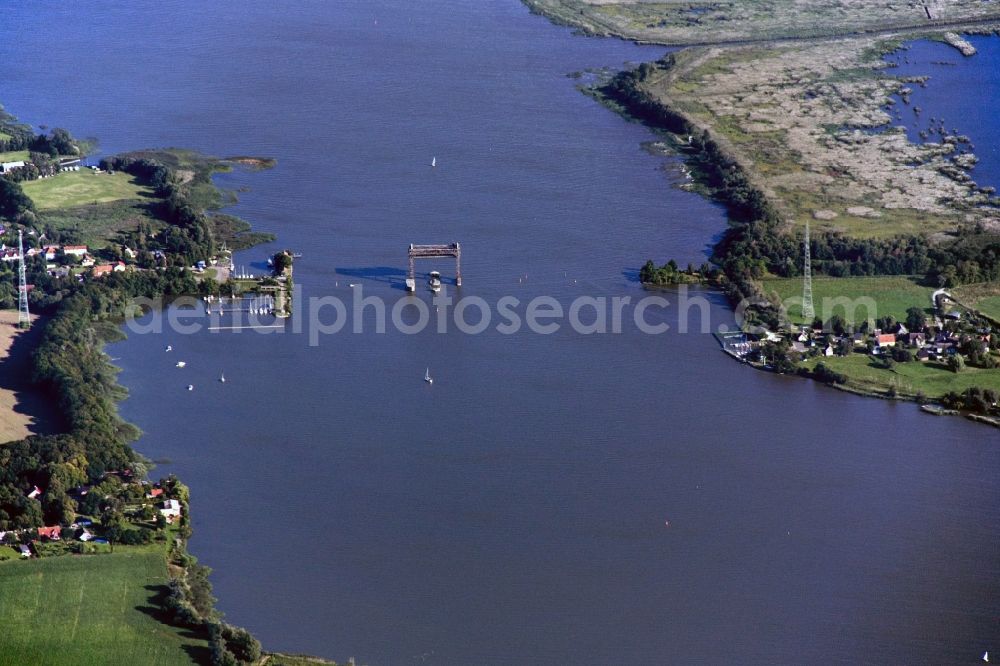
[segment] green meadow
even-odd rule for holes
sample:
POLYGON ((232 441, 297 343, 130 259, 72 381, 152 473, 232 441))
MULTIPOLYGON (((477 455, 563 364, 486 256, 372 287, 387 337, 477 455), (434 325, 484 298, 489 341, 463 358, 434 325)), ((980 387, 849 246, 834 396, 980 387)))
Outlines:
MULTIPOLYGON (((916 306, 930 312, 932 288, 919 285, 914 278, 902 276, 886 276, 882 277, 853 277, 841 278, 813 277, 813 297, 815 313, 826 321, 835 314, 841 314, 849 323, 856 324, 868 318, 872 320, 889 315, 899 320, 905 319, 907 309, 916 306), (848 300, 850 307, 844 307, 843 298, 848 300)), ((807 323, 802 316, 801 301, 803 290, 803 282, 801 278, 761 280, 766 293, 775 292, 781 301, 786 303, 788 317, 794 323, 807 323)))
POLYGON ((137 182, 135 177, 122 172, 112 174, 95 172, 88 169, 72 172, 62 172, 53 177, 23 182, 22 187, 24 191, 33 201, 40 211, 68 208, 133 199, 151 199, 154 195, 151 189, 137 182))
POLYGON ((157 620, 155 599, 167 581, 166 559, 161 546, 131 549, 118 548, 114 554, 86 556, 66 556, 0 563, 0 666, 19 666, 27 664, 45 664, 49 666, 103 666, 109 664, 141 664, 145 666, 187 666, 203 660, 208 656, 207 641, 186 630, 169 626, 157 620))

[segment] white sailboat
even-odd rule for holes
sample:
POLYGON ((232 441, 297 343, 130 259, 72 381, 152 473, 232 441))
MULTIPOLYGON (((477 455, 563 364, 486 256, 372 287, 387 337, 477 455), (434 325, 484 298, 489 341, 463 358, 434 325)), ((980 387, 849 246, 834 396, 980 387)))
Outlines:
POLYGON ((224 372, 220 374, 220 378, 219 379, 220 383, 224 383, 226 382, 226 378, 225 377, 224 372))
POLYGON ((435 155, 432 159, 431 165, 432 167, 436 167, 436 157, 435 155))
POLYGON ((425 371, 424 381, 429 384, 433 384, 433 380, 429 373, 429 366, 425 371))

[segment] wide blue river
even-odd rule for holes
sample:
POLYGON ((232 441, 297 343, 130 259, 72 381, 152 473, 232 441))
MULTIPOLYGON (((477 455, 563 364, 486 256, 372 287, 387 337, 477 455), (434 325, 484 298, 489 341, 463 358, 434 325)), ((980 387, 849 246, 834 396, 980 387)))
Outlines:
POLYGON ((274 171, 223 175, 225 187, 246 189, 232 211, 280 237, 278 243, 239 254, 236 263, 258 273, 268 252, 287 246, 303 254, 295 266, 303 333, 220 332, 137 334, 109 349, 131 394, 121 412, 145 432, 136 447, 192 488, 195 533, 190 550, 212 568, 218 604, 230 622, 248 627, 272 650, 304 652, 367 664, 970 663, 996 640, 1000 575, 1000 448, 995 431, 963 420, 923 416, 914 405, 856 398, 806 381, 754 372, 728 359, 708 332, 733 321, 722 297, 706 291, 686 313, 698 321, 682 332, 677 293, 663 293, 673 306, 648 308, 647 322, 672 324, 667 334, 644 334, 626 307, 621 333, 579 334, 565 324, 552 334, 496 331, 498 301, 550 297, 567 309, 577 297, 643 299, 634 273, 647 258, 699 263, 726 223, 721 209, 683 189, 679 162, 642 147, 655 137, 580 94, 570 73, 660 57, 663 49, 581 37, 531 14, 516 0, 305 0, 291 4, 257 0, 65 3, 0 1, 0 101, 28 123, 66 126, 78 136, 98 136, 104 153, 149 146, 184 146, 219 155, 248 154, 278 158, 274 171), (402 291, 409 243, 462 243, 463 297, 478 297, 495 309, 483 333, 375 331, 373 305, 360 335, 344 330, 309 340, 308 298, 337 297, 352 308, 352 284, 391 308, 402 299, 431 304, 423 273, 437 268, 454 295, 452 260, 421 263, 416 297, 402 291))

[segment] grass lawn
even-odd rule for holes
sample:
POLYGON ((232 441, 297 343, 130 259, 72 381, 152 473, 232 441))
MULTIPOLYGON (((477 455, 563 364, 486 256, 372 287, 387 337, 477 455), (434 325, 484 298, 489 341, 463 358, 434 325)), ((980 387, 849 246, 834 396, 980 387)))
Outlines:
MULTIPOLYGON (((24 150, 18 151, 0 152, 0 162, 27 161, 29 158, 29 151, 24 150)), ((4 138, 3 137, 2 133, 0 133, 0 139, 4 138)))
POLYGON ((905 396, 914 396, 919 392, 930 398, 936 398, 950 391, 961 392, 968 388, 977 387, 1000 390, 1000 370, 986 370, 968 367, 956 374, 941 364, 931 362, 927 363, 916 361, 905 363, 896 363, 891 370, 873 367, 871 355, 852 354, 846 357, 835 357, 807 360, 803 365, 812 368, 821 361, 830 368, 847 376, 849 386, 865 390, 884 391, 894 385, 898 393, 905 396))
POLYGON ((113 174, 99 173, 87 169, 76 172, 62 172, 51 178, 22 182, 23 191, 34 201, 37 208, 42 211, 68 208, 133 199, 152 199, 154 195, 151 189, 138 183, 134 177, 121 171, 113 174))
MULTIPOLYGON (((905 319, 907 309, 914 306, 930 311, 932 288, 921 286, 912 278, 896 276, 882 277, 857 277, 843 278, 813 277, 813 297, 816 314, 826 320, 838 313, 851 323, 859 323, 866 318, 875 319, 889 315, 899 320, 905 319), (847 308, 837 302, 838 297, 850 299, 851 307, 847 308)), ((802 278, 762 280, 765 293, 776 292, 782 302, 786 302, 786 308, 789 319, 795 323, 804 323, 801 310, 802 278)))
POLYGON ((166 562, 161 545, 125 551, 120 546, 113 555, 69 556, 0 563, 0 665, 42 664, 76 666, 114 664, 189 665, 207 657, 207 643, 186 631, 163 624, 155 616, 153 600, 167 579, 166 562))

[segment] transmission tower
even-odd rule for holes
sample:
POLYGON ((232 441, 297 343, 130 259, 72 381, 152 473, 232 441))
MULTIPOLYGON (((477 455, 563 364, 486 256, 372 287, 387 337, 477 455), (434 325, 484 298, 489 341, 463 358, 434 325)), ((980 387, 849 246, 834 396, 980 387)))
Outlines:
POLYGON ((815 315, 813 299, 811 267, 810 230, 808 220, 805 229, 804 252, 804 265, 803 298, 802 309, 803 317, 807 323, 811 323, 815 315))
POLYGON ((28 328, 30 325, 30 318, 28 306, 28 295, 22 233, 19 229, 18 236, 18 258, 19 264, 18 268, 19 278, 19 316, 18 323, 20 328, 28 328))

